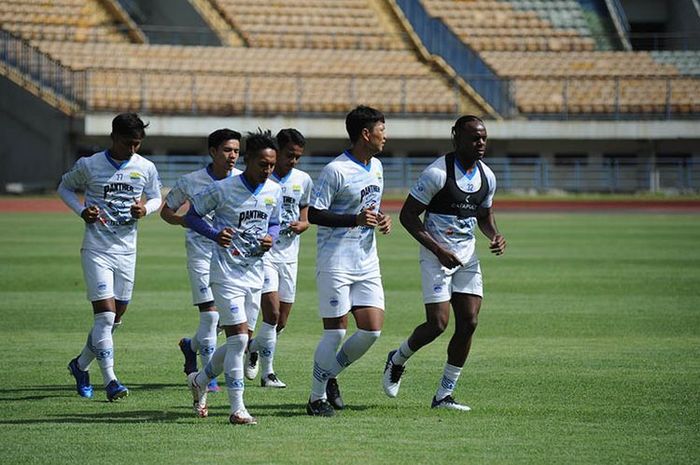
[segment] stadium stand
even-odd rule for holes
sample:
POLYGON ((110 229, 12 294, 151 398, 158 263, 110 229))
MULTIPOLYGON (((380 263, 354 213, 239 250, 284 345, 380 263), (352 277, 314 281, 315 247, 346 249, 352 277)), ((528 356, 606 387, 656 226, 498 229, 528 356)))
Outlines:
POLYGON ((515 101, 521 113, 542 115, 553 114, 579 115, 696 113, 700 111, 700 80, 695 67, 700 68, 697 52, 647 52, 597 51, 580 4, 574 0, 553 1, 517 0, 502 1, 486 0, 424 0, 427 10, 447 24, 466 44, 479 51, 480 55, 499 76, 512 80, 515 101))
POLYGON ((152 45, 115 0, 11 0, 0 3, 2 29, 18 36, 72 72, 84 74, 84 111, 108 111, 128 109, 158 113, 266 114, 273 113, 336 113, 362 101, 383 108, 389 113, 418 114, 449 114, 460 112, 494 115, 482 72, 487 67, 496 74, 485 78, 511 80, 509 87, 521 116, 581 116, 632 114, 666 115, 698 113, 700 62, 698 52, 630 52, 597 50, 584 10, 576 0, 422 0, 428 12, 446 25, 485 62, 477 77, 453 72, 451 63, 438 60, 418 49, 410 24, 397 19, 393 0, 301 0, 293 3, 276 0, 190 0, 227 47, 152 45), (273 63, 276 70, 284 70, 284 77, 272 78, 260 63, 273 63))

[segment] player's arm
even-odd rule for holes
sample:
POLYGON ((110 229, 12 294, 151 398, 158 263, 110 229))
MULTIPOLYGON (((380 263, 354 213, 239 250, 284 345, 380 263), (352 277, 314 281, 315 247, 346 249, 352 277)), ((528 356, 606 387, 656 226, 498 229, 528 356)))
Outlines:
POLYGON ((148 183, 144 191, 147 202, 143 203, 140 197, 134 199, 134 203, 131 207, 131 216, 136 219, 142 218, 157 211, 161 208, 162 201, 161 192, 161 184, 160 179, 155 167, 153 167, 148 177, 148 183))
POLYGON ((350 214, 337 214, 327 210, 323 210, 310 206, 308 214, 309 222, 316 225, 331 227, 353 227, 357 226, 376 227, 378 224, 378 213, 371 208, 365 208, 358 215, 350 214))
POLYGON ((91 224, 97 222, 100 212, 99 207, 95 205, 87 206, 81 201, 76 191, 76 187, 84 187, 87 181, 82 169, 83 163, 79 159, 72 169, 64 175, 57 189, 57 192, 64 203, 73 211, 83 219, 86 223, 91 224))
POLYGON ((186 228, 187 226, 185 222, 184 215, 178 215, 176 211, 180 209, 173 209, 168 206, 167 202, 165 202, 162 207, 160 211, 160 216, 163 220, 169 224, 174 225, 179 225, 186 228))
POLYGON ((217 243, 222 247, 230 247, 233 231, 231 228, 223 228, 222 230, 218 231, 206 222, 200 214, 195 210, 194 206, 191 205, 187 213, 184 217, 185 225, 191 229, 217 243))
POLYGON ((427 206, 419 201, 409 194, 406 199, 400 213, 400 222, 409 233, 422 245, 436 256, 442 265, 448 268, 454 268, 463 264, 459 260, 455 255, 438 244, 426 229, 419 216, 426 211, 427 206))
POLYGON ((310 225, 308 217, 308 212, 309 208, 308 205, 300 208, 300 212, 299 219, 288 224, 290 228, 295 234, 300 234, 307 230, 310 225))
POLYGON ((477 220, 479 228, 482 232, 490 241, 489 248, 491 252, 497 255, 500 255, 504 253, 506 246, 506 241, 503 235, 500 234, 496 225, 494 214, 491 208, 484 208, 480 207, 477 211, 477 220))

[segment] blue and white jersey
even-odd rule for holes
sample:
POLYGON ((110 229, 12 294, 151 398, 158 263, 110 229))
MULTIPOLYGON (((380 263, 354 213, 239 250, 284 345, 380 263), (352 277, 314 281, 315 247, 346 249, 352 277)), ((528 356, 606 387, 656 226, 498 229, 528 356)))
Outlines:
MULTIPOLYGON (((434 240, 457 256, 465 265, 474 255, 476 217, 461 218, 451 215, 437 214, 426 211, 424 217, 424 225, 434 240)), ((410 190, 410 195, 423 204, 428 206, 433 198, 445 185, 447 178, 445 155, 435 161, 424 170, 410 190)), ((477 193, 481 187, 481 177, 478 167, 482 167, 489 186, 488 193, 479 207, 486 208, 491 208, 496 188, 496 179, 492 170, 482 162, 476 164, 477 168, 468 174, 457 160, 455 160, 455 176, 458 188, 466 193, 477 193)), ((420 255, 421 259, 435 259, 434 255, 421 245, 420 255)))
MULTIPOLYGON (((346 151, 324 167, 312 191, 310 206, 320 210, 327 210, 332 213, 343 215, 356 215, 366 208, 379 211, 383 189, 383 168, 380 160, 373 157, 368 165, 364 165, 346 151)), ((374 229, 367 227, 325 227, 319 225, 317 235, 317 271, 336 271, 354 273, 378 271, 379 267, 374 229)))
POLYGON ((137 228, 137 220, 130 215, 131 206, 140 200, 143 194, 149 199, 160 199, 161 183, 155 165, 148 160, 137 154, 132 155, 128 160, 120 161, 111 158, 108 151, 104 151, 78 159, 72 169, 62 176, 62 185, 72 191, 84 191, 85 195, 84 206, 96 205, 100 210, 98 221, 86 226, 82 249, 114 254, 131 254, 136 252, 137 228))
POLYGON ((214 245, 209 276, 212 282, 234 280, 238 286, 262 287, 264 277, 262 256, 263 252, 259 241, 267 234, 269 224, 279 224, 281 220, 281 210, 282 198, 280 186, 270 179, 253 189, 242 174, 211 183, 207 188, 193 196, 192 205, 197 214, 203 216, 214 212, 213 227, 219 231, 229 226, 234 232, 231 246, 227 249, 214 245))
MULTIPOLYGON (((177 180, 174 186, 166 196, 165 201, 166 205, 175 212, 187 202, 191 202, 194 195, 203 190, 217 180, 214 176, 209 166, 182 176, 177 180)), ((188 229, 186 233, 186 247, 188 258, 204 258, 208 260, 211 258, 212 249, 216 244, 192 230, 188 229)), ((202 218, 210 225, 213 225, 213 212, 211 212, 202 218)), ((234 167, 230 176, 241 174, 240 170, 234 167)))
POLYGON ((265 255, 265 259, 277 263, 293 263, 298 261, 299 244, 300 240, 299 235, 292 231, 289 226, 292 222, 299 220, 301 209, 309 205, 313 183, 310 176, 303 171, 293 168, 285 177, 279 178, 273 173, 270 178, 280 185, 283 199, 282 212, 282 220, 280 226, 280 233, 271 250, 265 255))

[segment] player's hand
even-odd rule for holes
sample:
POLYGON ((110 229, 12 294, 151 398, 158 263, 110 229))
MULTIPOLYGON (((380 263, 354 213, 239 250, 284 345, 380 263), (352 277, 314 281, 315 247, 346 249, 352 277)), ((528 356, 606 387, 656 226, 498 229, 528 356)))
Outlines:
POLYGON ((222 247, 226 248, 230 247, 232 241, 233 233, 233 229, 228 227, 221 229, 216 238, 216 243, 222 247))
POLYGON ((379 222, 378 223, 378 227, 381 233, 385 235, 390 234, 392 227, 392 220, 390 216, 383 213, 379 211, 378 218, 379 222))
POLYGON ((143 218, 146 214, 146 210, 145 205, 144 205, 137 199, 135 199, 134 203, 131 207, 130 212, 132 217, 136 219, 138 219, 143 218))
POLYGON ((293 232, 297 234, 301 234, 302 233, 308 229, 310 225, 308 221, 296 221, 289 223, 289 227, 293 232))
POLYGON ((445 267, 449 269, 455 268, 462 265, 462 263, 456 255, 449 251, 441 247, 439 247, 435 253, 440 263, 445 267))
POLYGON ((356 217, 356 226, 364 226, 373 228, 378 225, 378 214, 373 210, 374 206, 370 206, 363 209, 356 217))
POLYGON ((95 223, 98 219, 100 212, 99 207, 93 205, 86 208, 81 212, 81 216, 86 223, 90 224, 95 223))
POLYGON ((490 251, 496 255, 501 255, 504 253, 506 246, 506 239, 500 234, 496 234, 490 242, 489 247, 490 251))
POLYGON ((264 252, 268 251, 272 248, 273 244, 273 237, 268 234, 261 238, 260 241, 261 247, 264 252))

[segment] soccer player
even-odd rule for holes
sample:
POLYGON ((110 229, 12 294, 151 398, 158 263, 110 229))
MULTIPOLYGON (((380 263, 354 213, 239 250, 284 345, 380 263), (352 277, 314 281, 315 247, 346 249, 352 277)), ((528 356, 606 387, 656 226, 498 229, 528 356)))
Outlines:
MULTIPOLYGON (((260 382, 262 387, 285 388, 286 384, 281 381, 274 372, 273 362, 278 334, 285 328, 295 298, 299 244, 299 235, 308 229, 309 225, 307 217, 312 181, 308 174, 296 168, 305 148, 305 139, 301 133, 295 129, 281 129, 275 138, 280 149, 271 179, 279 184, 282 190, 283 200, 280 234, 272 248, 264 257, 265 276, 261 302, 263 322, 257 336, 250 342, 245 368, 245 374, 248 379, 254 379, 258 370, 258 354, 262 370, 260 382)), ((254 323, 249 320, 249 330, 254 329, 254 323)))
POLYGON ((447 328, 451 304, 455 317, 455 331, 447 348, 447 361, 431 406, 469 412, 469 407, 455 401, 452 395, 469 352, 483 296, 480 264, 475 249, 475 225, 490 239, 489 249, 496 255, 504 254, 506 239, 498 232, 491 206, 496 187, 496 179, 491 169, 482 162, 486 148, 487 132, 483 121, 473 115, 459 117, 452 129, 454 151, 439 158, 423 171, 409 193, 400 214, 400 222, 420 244, 420 261, 422 276, 422 287, 426 318, 399 347, 388 354, 383 377, 383 388, 389 397, 397 397, 405 363, 414 353, 437 338, 447 328), (419 217, 425 212, 423 222, 419 217))
POLYGON ((377 253, 374 229, 378 228, 384 235, 391 231, 391 218, 379 210, 383 188, 383 170, 381 162, 375 157, 383 148, 386 142, 385 117, 380 111, 366 106, 358 106, 346 115, 346 125, 351 147, 324 167, 313 190, 309 211, 309 222, 318 225, 317 242, 317 285, 319 296, 319 310, 324 330, 315 352, 311 393, 306 412, 313 416, 333 416, 336 410, 344 407, 336 379, 339 373, 367 352, 380 335, 384 319, 384 296, 377 253), (346 333, 348 322, 348 313, 352 313, 358 330, 337 350, 346 333))
MULTIPOLYGON (((188 229, 186 236, 187 268, 191 286, 193 304, 199 308, 199 324, 192 338, 182 338, 178 344, 185 358, 184 371, 186 375, 197 371, 197 352, 199 352, 202 366, 207 364, 216 348, 218 316, 209 282, 209 269, 214 243, 200 234, 188 229)), ((167 223, 187 228, 183 214, 178 216, 177 211, 186 203, 191 201, 193 196, 213 182, 242 172, 234 167, 239 154, 241 133, 228 129, 219 129, 208 135, 208 149, 212 162, 204 168, 180 177, 166 197, 160 215, 167 223)), ((217 382, 214 378, 207 387, 211 391, 219 391, 217 382)), ((208 215, 204 219, 211 225, 213 215, 208 215)))
POLYGON ((79 356, 70 361, 68 368, 75 379, 78 395, 87 398, 93 397, 93 388, 90 382, 88 370, 92 361, 96 358, 102 373, 107 398, 110 402, 128 396, 128 389, 118 380, 114 370, 113 332, 121 322, 132 294, 135 273, 137 230, 137 221, 145 216, 158 210, 161 204, 161 185, 155 165, 136 153, 144 138, 146 125, 135 113, 122 113, 112 120, 111 145, 109 149, 78 160, 70 171, 63 175, 58 192, 65 204, 82 218, 86 225, 81 251, 81 258, 88 298, 93 306, 94 322, 87 338, 87 342, 79 356), (79 200, 77 193, 84 190, 84 203, 79 200), (141 201, 145 193, 146 202, 141 201))
POLYGON ((210 282, 219 316, 219 323, 227 335, 226 343, 218 348, 204 369, 188 374, 188 385, 192 393, 195 413, 202 418, 208 416, 207 395, 207 384, 224 370, 231 411, 229 419, 232 424, 252 425, 258 422, 246 409, 243 401, 244 383, 244 354, 248 341, 248 315, 258 315, 264 277, 263 256, 272 246, 279 234, 282 198, 280 185, 268 179, 276 163, 277 145, 270 131, 248 134, 246 141, 245 163, 246 167, 242 174, 217 181, 193 197, 191 206, 185 218, 190 228, 216 242, 220 246, 214 247, 210 267, 210 282), (215 212, 213 225, 209 224, 202 218, 211 212, 215 212))

